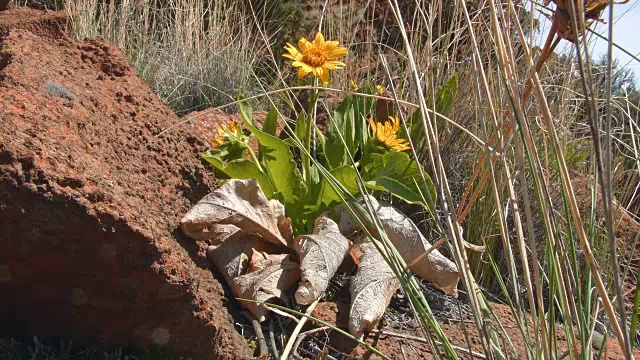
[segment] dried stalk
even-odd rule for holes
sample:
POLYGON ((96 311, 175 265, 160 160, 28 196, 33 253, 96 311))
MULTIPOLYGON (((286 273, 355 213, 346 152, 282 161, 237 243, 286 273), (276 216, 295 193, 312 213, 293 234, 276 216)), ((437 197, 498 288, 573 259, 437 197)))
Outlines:
POLYGON ((286 345, 280 358, 280 360, 288 360, 289 355, 292 349, 297 336, 306 322, 309 316, 313 311, 319 302, 320 298, 319 298, 311 304, 307 309, 305 313, 306 316, 302 317, 293 331, 286 345))

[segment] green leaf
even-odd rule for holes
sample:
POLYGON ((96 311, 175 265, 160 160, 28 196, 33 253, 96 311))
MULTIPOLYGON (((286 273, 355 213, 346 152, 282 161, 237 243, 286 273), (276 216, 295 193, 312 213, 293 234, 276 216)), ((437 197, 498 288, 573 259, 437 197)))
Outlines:
POLYGON ((384 154, 371 154, 370 161, 364 165, 364 171, 363 178, 367 187, 376 190, 380 190, 387 191, 393 195, 409 203, 419 204, 425 207, 433 213, 435 213, 435 207, 436 191, 428 174, 423 172, 427 184, 426 188, 421 178, 419 168, 417 163, 410 159, 408 154, 403 152, 388 152, 384 154), (428 201, 430 193, 432 201, 428 201))
POLYGON ((347 96, 343 100, 334 111, 333 118, 328 131, 325 135, 324 150, 325 158, 330 169, 349 164, 348 150, 353 155, 356 149, 359 144, 355 141, 354 118, 354 110, 351 97, 347 96))
POLYGON ((305 111, 301 111, 296 122, 294 131, 295 135, 298 139, 300 141, 304 143, 304 140, 307 135, 307 120, 306 118, 307 116, 305 111))
MULTIPOLYGON (((358 193, 359 190, 357 184, 357 171, 351 166, 346 165, 330 170, 331 175, 343 185, 352 195, 358 193)), ((333 188, 326 178, 322 178, 321 187, 319 198, 320 205, 326 209, 343 201, 333 188)))
MULTIPOLYGON (((293 155, 288 145, 279 138, 262 131, 255 126, 251 117, 252 111, 250 105, 245 101, 241 101, 238 106, 245 126, 254 134, 260 145, 264 170, 270 179, 274 188, 274 192, 280 192, 284 198, 285 208, 289 211, 295 211, 298 200, 304 196, 307 190, 301 175, 294 160, 293 155)), ((242 100, 241 95, 238 99, 242 100)))
POLYGON ((277 136, 276 131, 277 133, 278 121, 278 112, 276 108, 272 107, 270 111, 268 113, 265 119, 262 131, 268 134, 273 136, 277 136))
POLYGON ((349 161, 347 149, 339 134, 337 133, 327 133, 325 136, 325 140, 323 148, 324 155, 329 169, 333 169, 341 166, 348 165, 349 161))
POLYGON ((256 179, 259 183, 263 191, 268 198, 272 198, 274 194, 274 189, 268 176, 264 172, 260 170, 255 162, 245 159, 238 159, 227 162, 223 161, 217 153, 213 149, 201 154, 201 155, 205 160, 213 165, 217 169, 226 175, 231 178, 244 179, 256 179))
POLYGON ((444 86, 437 91, 436 96, 436 112, 443 115, 446 115, 451 107, 457 91, 458 83, 458 76, 456 72, 447 82, 444 86))

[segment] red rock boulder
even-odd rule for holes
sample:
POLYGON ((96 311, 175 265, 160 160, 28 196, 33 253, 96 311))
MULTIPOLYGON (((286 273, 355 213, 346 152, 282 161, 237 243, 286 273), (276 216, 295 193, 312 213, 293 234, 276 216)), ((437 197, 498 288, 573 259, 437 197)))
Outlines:
POLYGON ((244 340, 235 330, 227 310, 222 286, 213 276, 199 246, 186 239, 178 228, 179 219, 195 203, 216 186, 210 170, 197 155, 209 146, 197 136, 191 123, 158 137, 154 135, 180 121, 138 77, 121 51, 112 44, 100 41, 77 42, 62 36, 47 36, 0 23, 4 33, 0 40, 0 328, 4 333, 62 337, 99 346, 131 345, 142 348, 164 345, 171 355, 198 358, 246 358, 252 355, 244 340))

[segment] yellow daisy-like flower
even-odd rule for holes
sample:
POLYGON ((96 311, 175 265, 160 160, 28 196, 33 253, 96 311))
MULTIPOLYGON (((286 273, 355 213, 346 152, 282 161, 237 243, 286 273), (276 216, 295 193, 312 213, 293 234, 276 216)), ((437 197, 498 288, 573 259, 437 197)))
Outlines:
POLYGON ((398 118, 396 117, 389 116, 389 120, 383 123, 375 122, 373 119, 369 118, 369 123, 377 140, 379 141, 392 150, 403 151, 410 149, 409 143, 404 139, 398 138, 397 135, 400 123, 398 118))
POLYGON ((224 125, 218 125, 217 128, 218 135, 217 135, 210 141, 213 143, 219 145, 223 144, 231 138, 236 139, 241 139, 242 135, 242 131, 240 127, 236 125, 234 121, 228 123, 228 127, 224 125))
POLYGON ((328 84, 329 78, 329 72, 346 66, 343 62, 334 60, 347 55, 347 49, 343 47, 338 46, 339 41, 325 41, 324 36, 319 31, 311 43, 303 37, 298 42, 298 48, 288 43, 285 47, 286 52, 282 56, 293 60, 292 65, 298 68, 298 78, 302 78, 311 73, 325 84, 328 84))
POLYGON ((377 91, 378 95, 382 96, 385 92, 385 90, 383 86, 381 85, 376 85, 375 87, 377 91))

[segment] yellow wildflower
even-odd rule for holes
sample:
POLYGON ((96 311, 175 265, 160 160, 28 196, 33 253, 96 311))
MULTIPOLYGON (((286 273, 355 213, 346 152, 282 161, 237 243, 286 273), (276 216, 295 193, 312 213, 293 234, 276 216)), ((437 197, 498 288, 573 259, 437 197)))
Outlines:
POLYGON ((385 90, 383 86, 381 85, 376 85, 375 87, 377 91, 378 95, 382 96, 385 92, 385 90))
POLYGON ((353 91, 354 91, 358 90, 358 86, 356 82, 354 80, 350 80, 350 84, 353 91))
POLYGON ((379 141, 392 150, 403 151, 410 149, 409 143, 404 139, 398 138, 397 135, 400 123, 398 118, 396 117, 389 116, 389 121, 383 123, 375 122, 370 117, 369 122, 374 134, 378 141, 379 141))
POLYGON ((236 139, 240 140, 243 137, 242 130, 240 127, 236 125, 234 121, 228 123, 228 127, 224 125, 218 125, 217 128, 218 135, 217 135, 210 141, 215 144, 220 145, 230 140, 236 139))
POLYGON ((338 46, 339 41, 325 41, 323 34, 318 32, 314 40, 311 42, 302 37, 298 42, 299 49, 289 43, 285 47, 286 52, 282 56, 293 60, 292 65, 298 68, 298 78, 302 78, 311 73, 325 84, 329 82, 329 72, 345 66, 347 66, 342 62, 334 60, 347 55, 347 49, 343 47, 338 46))

